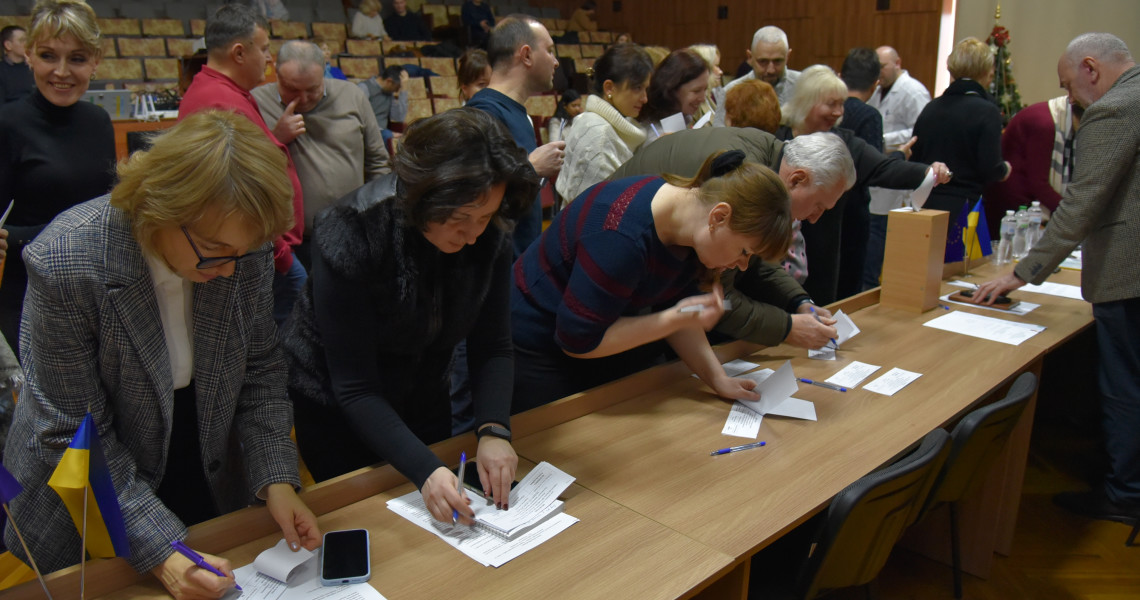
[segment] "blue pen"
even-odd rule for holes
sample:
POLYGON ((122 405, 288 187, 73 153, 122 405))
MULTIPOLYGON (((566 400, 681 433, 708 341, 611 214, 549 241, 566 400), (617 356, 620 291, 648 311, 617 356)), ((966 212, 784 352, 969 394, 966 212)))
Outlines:
MULTIPOLYGON (((199 554, 187 546, 182 541, 176 540, 170 544, 173 549, 190 560, 197 566, 223 578, 228 576, 209 563, 199 554)), ((235 582, 235 590, 242 591, 242 587, 235 582)))
POLYGON ((805 378, 797 378, 801 382, 826 388, 841 392, 846 392, 847 388, 839 386, 825 382, 820 382, 805 378))
POLYGON ((758 442, 732 447, 716 450, 710 453, 710 456, 714 456, 737 452, 744 450, 761 447, 766 445, 766 441, 760 441, 758 442))
MULTIPOLYGON (((458 470, 458 476, 457 491, 461 497, 465 497, 463 485, 466 463, 466 456, 465 452, 461 452, 461 461, 458 470)), ((453 522, 457 522, 459 516, 457 510, 453 509, 453 522)))
MULTIPOLYGON (((814 307, 809 305, 809 309, 814 316, 817 321, 822 323, 821 319, 817 313, 814 307)), ((833 338, 829 338, 830 342, 834 345, 834 349, 839 351, 839 343, 833 338)))

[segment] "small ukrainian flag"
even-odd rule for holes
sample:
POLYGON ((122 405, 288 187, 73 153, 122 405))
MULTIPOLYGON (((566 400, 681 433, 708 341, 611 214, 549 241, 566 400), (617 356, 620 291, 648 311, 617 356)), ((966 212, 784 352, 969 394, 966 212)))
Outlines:
POLYGON ((87 413, 71 443, 64 453, 47 484, 60 496, 81 535, 84 530, 84 505, 86 496, 86 548, 93 557, 107 558, 116 556, 129 557, 130 550, 121 510, 92 415, 87 413))

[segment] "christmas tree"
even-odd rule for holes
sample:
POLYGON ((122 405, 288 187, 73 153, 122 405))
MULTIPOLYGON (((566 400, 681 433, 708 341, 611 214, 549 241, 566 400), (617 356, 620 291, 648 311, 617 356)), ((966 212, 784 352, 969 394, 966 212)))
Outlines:
POLYGON ((995 25, 987 41, 994 53, 995 59, 995 73, 990 92, 998 103, 1001 110, 1004 124, 1008 124, 1009 120, 1023 107, 1015 80, 1012 71, 1012 63, 1011 54, 1009 49, 1010 37, 1009 30, 997 23, 1000 19, 1000 5, 998 5, 995 14, 995 25))

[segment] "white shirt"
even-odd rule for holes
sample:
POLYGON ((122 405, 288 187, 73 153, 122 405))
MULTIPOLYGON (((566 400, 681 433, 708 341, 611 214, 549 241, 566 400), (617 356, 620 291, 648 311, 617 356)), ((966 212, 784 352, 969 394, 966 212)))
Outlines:
MULTIPOLYGON (((888 153, 896 150, 911 139, 914 125, 919 115, 931 98, 930 94, 922 83, 910 76, 904 69, 884 97, 881 92, 881 88, 877 88, 866 103, 880 111, 883 119, 883 134, 884 150, 888 153)), ((869 187, 871 198, 869 209, 872 214, 885 215, 892 209, 901 207, 910 192, 908 191, 869 187)))
POLYGON ((147 256, 146 260, 153 282, 160 318, 168 353, 174 390, 184 388, 190 384, 193 373, 194 356, 190 333, 193 329, 192 304, 192 283, 174 273, 157 257, 147 256))

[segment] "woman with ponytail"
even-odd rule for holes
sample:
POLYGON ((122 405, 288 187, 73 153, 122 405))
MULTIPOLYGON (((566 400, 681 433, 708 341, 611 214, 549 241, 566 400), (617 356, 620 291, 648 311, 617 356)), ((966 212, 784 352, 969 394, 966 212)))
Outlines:
POLYGON ((630 159, 647 137, 644 131, 635 121, 647 98, 646 92, 653 69, 652 60, 642 47, 631 44, 618 44, 611 47, 596 61, 592 75, 594 92, 586 98, 584 112, 575 118, 573 128, 565 131, 566 151, 565 161, 556 181, 556 190, 565 199, 570 202, 589 187, 607 178, 626 161, 630 159))
POLYGON ((757 398, 751 381, 727 377, 704 335, 719 321, 724 311, 723 295, 718 283, 709 285, 724 268, 745 268, 753 254, 769 260, 782 257, 791 241, 792 227, 788 192, 776 173, 761 165, 743 162, 742 151, 710 155, 694 178, 664 177, 633 177, 597 184, 557 215, 549 228, 515 263, 511 305, 516 367, 513 412, 517 413, 652 366, 663 349, 656 343, 664 339, 688 366, 719 395, 725 398, 757 398))

